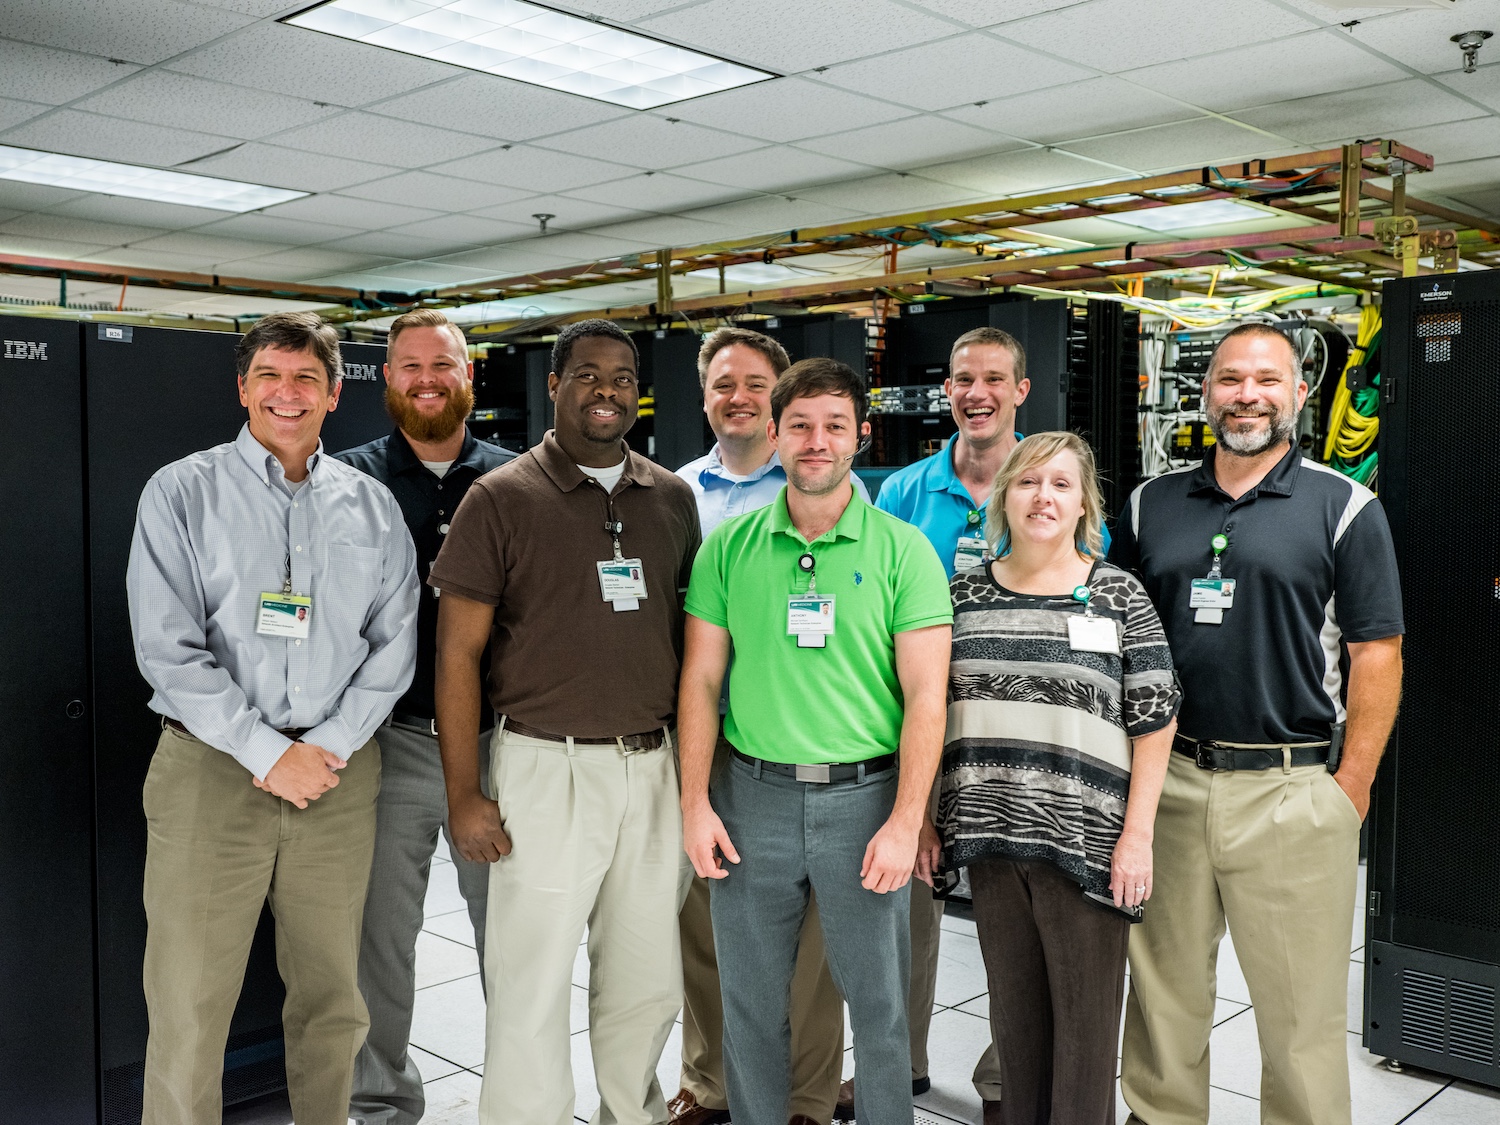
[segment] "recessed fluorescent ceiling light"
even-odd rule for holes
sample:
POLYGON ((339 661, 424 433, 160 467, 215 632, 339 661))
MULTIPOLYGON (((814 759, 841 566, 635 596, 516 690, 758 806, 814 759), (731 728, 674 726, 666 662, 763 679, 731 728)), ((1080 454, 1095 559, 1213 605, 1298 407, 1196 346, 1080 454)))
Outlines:
POLYGON ((775 75, 518 0, 334 0, 285 19, 290 24, 636 109, 647 109, 768 79, 775 75))
POLYGON ((77 190, 242 213, 300 198, 308 193, 152 168, 43 152, 0 145, 0 178, 77 190))
POLYGON ((1218 199, 1112 214, 1107 217, 1113 221, 1157 231, 1171 231, 1244 222, 1274 217, 1271 213, 1250 205, 1227 199, 1218 199))

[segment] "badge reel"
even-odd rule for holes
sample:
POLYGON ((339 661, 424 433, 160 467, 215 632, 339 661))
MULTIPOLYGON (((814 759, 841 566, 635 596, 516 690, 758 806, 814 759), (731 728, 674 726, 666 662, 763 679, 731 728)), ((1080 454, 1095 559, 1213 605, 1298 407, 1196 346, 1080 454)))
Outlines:
POLYGON ((615 612, 639 610, 639 601, 647 597, 643 563, 640 558, 623 558, 621 550, 620 537, 624 525, 618 520, 612 520, 603 526, 612 537, 613 545, 613 558, 596 563, 602 598, 611 603, 615 612))
POLYGON ((289 554, 286 561, 286 573, 282 590, 278 592, 262 592, 258 597, 257 634, 302 640, 309 637, 312 601, 310 597, 293 595, 292 589, 289 554))
POLYGON ((1213 562, 1206 578, 1192 580, 1190 590, 1190 606, 1195 612, 1194 619, 1196 623, 1219 625, 1223 623, 1224 610, 1233 607, 1236 580, 1222 578, 1221 567, 1221 557, 1228 545, 1228 538, 1222 532, 1212 537, 1213 562))
POLYGON ((1116 622, 1111 618, 1100 616, 1095 613, 1092 604, 1092 593, 1087 585, 1078 585, 1072 593, 1072 598, 1085 606, 1083 615, 1071 614, 1068 619, 1069 642, 1071 650, 1120 655, 1121 651, 1116 622))
POLYGON ((967 513, 965 529, 957 541, 953 564, 955 572, 980 566, 986 561, 988 545, 981 532, 983 517, 982 512, 976 509, 970 509, 967 513))
POLYGON ((816 590, 815 559, 811 552, 805 552, 796 560, 799 570, 808 575, 809 584, 806 594, 789 594, 788 605, 787 634, 795 637, 799 648, 826 648, 826 638, 834 633, 835 619, 835 600, 833 595, 819 595, 816 590))

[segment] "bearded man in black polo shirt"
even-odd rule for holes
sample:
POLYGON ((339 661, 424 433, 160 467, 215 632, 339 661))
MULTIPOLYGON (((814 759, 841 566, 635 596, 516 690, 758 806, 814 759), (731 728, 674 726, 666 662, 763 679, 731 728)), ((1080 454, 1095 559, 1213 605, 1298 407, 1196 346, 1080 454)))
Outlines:
POLYGON ((1155 826, 1155 892, 1130 943, 1131 986, 1125 1024, 1122 1089, 1136 1125, 1198 1125, 1209 1120, 1209 1037, 1213 1021, 1216 951, 1228 923, 1254 1006, 1263 1059, 1261 1119, 1284 1125, 1348 1125, 1351 1115, 1346 1046, 1346 996, 1360 829, 1378 763, 1393 725, 1400 691, 1402 612, 1395 560, 1384 512, 1368 488, 1299 454, 1295 427, 1308 390, 1289 339, 1266 324, 1237 327, 1219 343, 1203 383, 1205 410, 1217 443, 1200 466, 1163 475, 1138 487, 1123 515, 1109 558, 1139 572, 1162 618, 1185 693, 1179 728, 1155 826))
MULTIPOLYGON (((356 1062, 349 1117, 361 1125, 415 1125, 426 1108, 421 1076, 408 1051, 413 1014, 415 945, 423 920, 423 902, 439 834, 448 835, 446 794, 435 724, 434 679, 438 591, 425 588, 419 604, 417 672, 380 739, 384 752, 382 783, 378 803, 375 853, 362 933, 358 980, 370 1014, 370 1031, 356 1062)), ((394 493, 417 550, 419 580, 425 581, 460 501, 476 478, 517 456, 513 452, 475 439, 464 424, 473 407, 472 371, 462 330, 438 310, 420 310, 399 316, 388 329, 386 407, 397 427, 390 435, 335 456, 383 482, 394 493)), ((447 837, 472 925, 481 967, 489 872, 487 865, 465 860, 447 837)), ((490 720, 481 721, 480 754, 487 763, 490 720)))

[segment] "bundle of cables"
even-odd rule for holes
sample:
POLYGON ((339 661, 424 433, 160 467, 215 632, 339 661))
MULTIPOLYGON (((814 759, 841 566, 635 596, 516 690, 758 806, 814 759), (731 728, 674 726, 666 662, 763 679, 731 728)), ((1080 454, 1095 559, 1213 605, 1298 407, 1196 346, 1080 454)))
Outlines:
POLYGON ((1378 408, 1380 393, 1379 351, 1381 338, 1381 317, 1378 307, 1367 305, 1362 310, 1355 345, 1350 351, 1343 375, 1336 390, 1328 421, 1328 434, 1323 457, 1330 466, 1373 489, 1375 485, 1378 465, 1374 446, 1379 428, 1378 408))

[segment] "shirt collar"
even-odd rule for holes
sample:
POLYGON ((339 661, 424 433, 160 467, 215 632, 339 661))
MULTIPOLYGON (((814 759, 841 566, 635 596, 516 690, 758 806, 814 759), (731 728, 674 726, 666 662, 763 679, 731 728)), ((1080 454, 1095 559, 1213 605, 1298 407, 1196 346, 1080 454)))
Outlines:
MULTIPOLYGON (((571 492, 589 478, 572 460, 555 439, 555 430, 547 430, 541 443, 530 450, 545 473, 562 492, 571 492)), ((654 485, 648 460, 631 450, 623 440, 620 444, 625 456, 625 465, 622 475, 623 480, 642 487, 650 487, 654 485)))
MULTIPOLYGON (((851 499, 837 523, 817 541, 841 538, 857 540, 861 537, 865 519, 865 511, 868 505, 850 482, 851 499)), ((807 542, 792 522, 787 505, 787 486, 783 486, 772 506, 770 517, 770 528, 772 532, 786 534, 801 544, 807 542)))
MULTIPOLYGON (((416 455, 403 431, 398 426, 393 432, 387 446, 387 461, 389 470, 393 476, 419 469, 426 471, 425 467, 416 455)), ((463 445, 452 465, 479 469, 483 471, 484 467, 477 456, 477 442, 465 424, 463 445)))
MULTIPOLYGON (((236 450, 244 461, 261 481, 269 486, 285 482, 285 474, 277 458, 252 435, 248 423, 244 423, 235 441, 236 450)), ((312 478, 321 459, 323 445, 320 439, 315 451, 307 458, 308 480, 312 478)))
MULTIPOLYGON (((708 476, 720 479, 726 479, 731 475, 723 464, 720 453, 720 445, 716 442, 708 454, 707 462, 699 474, 701 483, 703 477, 708 476)), ((773 471, 782 468, 779 452, 773 451, 770 460, 742 479, 744 483, 752 483, 760 480, 773 471)))
MULTIPOLYGON (((973 505, 973 499, 959 478, 956 470, 955 453, 958 438, 956 434, 943 451, 927 460, 931 462, 927 470, 927 487, 929 492, 946 492, 964 500, 966 504, 973 505)), ((1017 431, 1014 435, 1017 441, 1023 440, 1024 436, 1017 431)))
MULTIPOLYGON (((1258 484, 1245 495, 1269 494, 1288 497, 1292 495, 1301 460, 1301 453, 1297 445, 1293 444, 1286 453, 1258 484)), ((1190 476, 1189 495, 1206 492, 1221 492, 1214 473, 1215 460, 1218 450, 1217 445, 1207 451, 1203 460, 1190 476)))

